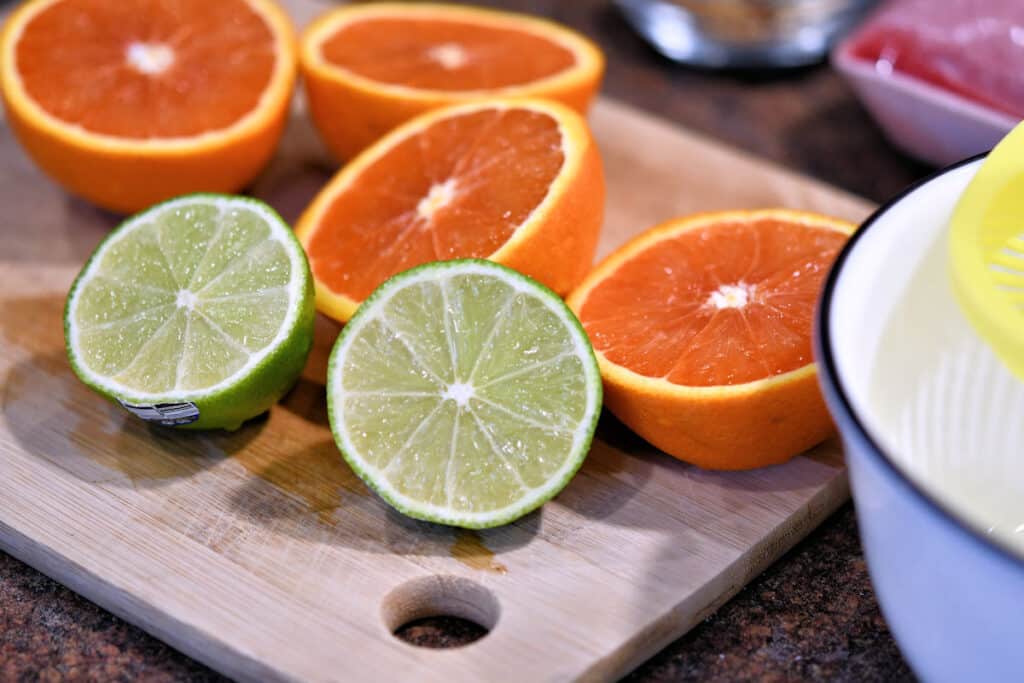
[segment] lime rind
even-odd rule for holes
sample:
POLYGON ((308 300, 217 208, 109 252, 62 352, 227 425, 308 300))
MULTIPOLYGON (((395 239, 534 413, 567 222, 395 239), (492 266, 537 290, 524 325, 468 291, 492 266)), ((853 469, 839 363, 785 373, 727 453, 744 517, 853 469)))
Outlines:
MULTIPOLYGON (((362 304, 340 334, 331 354, 328 367, 328 414, 335 439, 344 458, 356 473, 389 504, 409 517, 459 527, 481 529, 507 524, 535 510, 560 492, 576 473, 589 451, 602 406, 602 385, 596 357, 582 325, 557 294, 543 285, 505 266, 479 259, 460 259, 423 264, 394 276, 376 289, 362 304), (366 327, 379 321, 386 306, 399 292, 419 283, 432 283, 462 275, 479 275, 494 278, 542 305, 563 323, 573 346, 565 352, 578 360, 582 370, 584 404, 573 424, 565 424, 569 446, 557 468, 537 483, 520 481, 524 493, 505 505, 481 511, 456 510, 449 502, 418 499, 400 491, 389 478, 386 470, 373 465, 354 443, 349 433, 344 406, 352 397, 344 387, 345 372, 343 360, 366 327)), ((443 375, 445 368, 423 366, 420 379, 409 378, 410 386, 401 385, 401 392, 408 401, 415 401, 453 379, 453 375, 443 375)), ((500 456, 502 451, 494 443, 495 433, 476 411, 457 411, 448 419, 465 420, 467 429, 458 428, 455 432, 463 442, 474 434, 489 442, 494 454, 500 456)), ((432 427, 435 414, 429 413, 417 426, 403 434, 405 443, 424 438, 432 427)), ((441 316, 436 310, 419 331, 439 344, 436 324, 441 316)), ((448 327, 445 331, 446 343, 463 344, 474 336, 448 327)), ((455 402, 434 397, 435 412, 454 410, 455 402)), ((422 478, 444 476, 441 472, 424 469, 413 473, 422 478)), ((500 412, 509 407, 487 400, 488 409, 500 412)), ((501 311, 495 311, 493 333, 504 318, 501 311)), ((365 382, 366 372, 360 371, 354 378, 365 382)), ((453 358, 467 358, 468 354, 459 355, 452 348, 453 358)), ((461 445, 452 440, 453 453, 461 445)), ((418 340, 418 336, 409 334, 406 339, 418 340)), ((537 423, 550 430, 551 424, 537 423)), ((405 321, 390 321, 401 326, 405 321)), ((448 458, 449 469, 454 458, 448 458)))
MULTIPOLYGON (((196 193, 168 200, 126 220, 106 237, 93 253, 73 283, 67 298, 64 314, 64 327, 67 352, 73 370, 85 384, 112 401, 136 405, 191 402, 199 408, 200 418, 185 427, 198 429, 209 428, 235 429, 245 420, 266 411, 294 384, 312 347, 313 326, 315 314, 312 277, 304 251, 289 227, 275 211, 259 200, 239 196, 204 193, 196 193), (187 206, 191 208, 243 209, 259 217, 269 230, 266 237, 280 243, 287 258, 291 277, 284 287, 288 295, 287 312, 275 336, 259 350, 245 349, 249 359, 226 376, 208 386, 144 391, 113 379, 90 366, 83 356, 80 345, 82 329, 72 318, 86 283, 96 281, 101 263, 131 233, 159 218, 161 214, 187 206)), ((145 281, 147 273, 134 273, 128 263, 119 276, 121 282, 137 292, 149 289, 167 290, 170 283, 159 281, 155 286, 145 281)), ((167 273, 182 268, 181 264, 168 263, 167 273)), ((188 277, 199 275, 195 270, 183 269, 188 277)), ((260 296, 256 291, 249 296, 260 296)))

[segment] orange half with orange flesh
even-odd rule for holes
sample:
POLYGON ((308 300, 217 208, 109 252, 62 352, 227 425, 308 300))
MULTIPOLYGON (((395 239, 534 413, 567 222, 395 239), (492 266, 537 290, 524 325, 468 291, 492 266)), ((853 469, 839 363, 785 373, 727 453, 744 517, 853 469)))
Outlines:
POLYGON ((68 190, 108 209, 129 213, 176 195, 196 191, 235 192, 252 180, 269 159, 283 130, 295 74, 295 44, 289 20, 271 0, 178 0, 172 4, 155 0, 36 0, 24 3, 6 22, 0 41, 0 87, 12 127, 33 160, 68 190))
POLYGON ((312 117, 329 148, 339 159, 348 159, 399 124, 427 110, 488 98, 526 97, 555 99, 584 114, 599 86, 604 67, 603 55, 593 43, 570 29, 545 20, 512 13, 462 6, 431 3, 371 3, 346 6, 329 12, 313 23, 301 37, 300 62, 312 117))
POLYGON ((677 458, 711 469, 747 469, 783 462, 829 437, 833 426, 817 385, 810 343, 814 310, 826 272, 855 226, 846 222, 806 212, 767 210, 711 213, 671 221, 646 232, 614 252, 591 273, 569 299, 569 305, 579 317, 594 346, 605 383, 605 404, 618 418, 652 444, 677 458))
POLYGON ((296 231, 307 252, 316 284, 318 309, 336 320, 347 321, 366 297, 390 276, 425 262, 461 258, 489 258, 533 277, 564 296, 590 269, 603 216, 604 184, 600 157, 584 120, 573 110, 553 102, 526 100, 491 100, 430 112, 406 123, 363 152, 329 182, 298 221, 296 231))

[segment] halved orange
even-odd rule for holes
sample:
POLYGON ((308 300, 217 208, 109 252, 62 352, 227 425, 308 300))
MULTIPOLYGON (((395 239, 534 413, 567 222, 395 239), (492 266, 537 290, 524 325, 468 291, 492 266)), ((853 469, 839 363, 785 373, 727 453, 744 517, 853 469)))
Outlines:
POLYGON ((322 16, 304 31, 301 41, 300 61, 310 108, 315 123, 330 150, 341 159, 347 159, 402 122, 431 109, 492 97, 539 97, 555 99, 584 113, 598 88, 604 68, 604 56, 594 44, 574 31, 549 21, 511 13, 461 6, 427 3, 373 3, 341 7, 322 16))
POLYGON ((429 261, 474 257, 488 258, 536 278, 563 296, 590 270, 603 215, 604 181, 598 150, 581 115, 563 105, 544 100, 490 100, 428 112, 395 129, 348 164, 321 191, 297 222, 296 231, 308 254, 315 281, 318 310, 337 320, 348 321, 358 306, 380 283, 399 272, 429 261))
POLYGON ((709 213, 673 220, 643 233, 606 258, 569 298, 569 305, 579 317, 594 346, 605 384, 605 404, 620 420, 653 445, 682 460, 710 469, 745 469, 783 462, 827 438, 833 427, 817 384, 811 346, 813 313, 826 272, 854 226, 846 222, 812 213, 782 210, 709 213))
POLYGON ((0 37, 0 88, 13 131, 36 163, 68 190, 110 210, 133 212, 170 197, 194 191, 234 192, 250 182, 268 161, 283 130, 296 70, 295 42, 289 20, 271 0, 64 0, 33 0, 24 4, 9 18, 0 37))

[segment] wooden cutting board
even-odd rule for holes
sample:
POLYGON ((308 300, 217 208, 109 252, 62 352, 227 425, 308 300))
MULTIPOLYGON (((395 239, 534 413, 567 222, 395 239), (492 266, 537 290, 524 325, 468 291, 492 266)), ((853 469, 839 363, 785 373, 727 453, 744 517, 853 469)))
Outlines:
MULTIPOLYGON (((324 382, 326 356, 339 328, 325 320, 318 321, 315 349, 300 384, 267 416, 231 434, 189 434, 151 428, 94 395, 73 377, 63 351, 61 316, 65 292, 89 252, 119 219, 64 194, 30 165, 5 126, 0 125, 0 376, 3 382, 0 424, 0 547, 225 675, 247 680, 418 680, 437 681, 610 679, 625 673, 705 617, 833 511, 849 494, 838 444, 830 442, 784 466, 744 473, 703 472, 662 455, 605 414, 586 465, 562 494, 543 509, 505 528, 473 534, 404 519, 369 492, 338 456, 325 421, 324 382), (464 615, 492 628, 488 636, 461 649, 428 651, 394 638, 392 629, 414 618, 438 614, 464 615)), ((714 144, 609 100, 601 100, 590 117, 605 160, 609 191, 601 255, 649 225, 680 214, 722 208, 783 206, 813 209, 857 220, 870 209, 865 202, 714 144)), ((279 156, 252 189, 292 220, 329 176, 330 165, 301 110, 293 119, 279 156)), ((317 6, 297 3, 300 24, 317 6)))

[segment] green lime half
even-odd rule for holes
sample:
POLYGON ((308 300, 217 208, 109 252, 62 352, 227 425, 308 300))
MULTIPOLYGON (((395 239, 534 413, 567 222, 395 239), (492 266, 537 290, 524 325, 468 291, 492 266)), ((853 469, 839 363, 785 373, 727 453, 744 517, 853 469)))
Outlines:
POLYGON ((467 528, 486 528, 514 521, 552 498, 569 482, 588 452, 601 407, 601 379, 590 342, 574 315, 556 294, 529 278, 487 260, 459 260, 425 264, 386 280, 361 306, 336 341, 328 371, 328 412, 338 447, 354 470, 392 506, 411 517, 467 528))
POLYGON ((303 368, 312 343, 314 311, 312 280, 306 258, 291 230, 271 208, 255 199, 198 193, 170 200, 129 218, 101 243, 73 284, 65 308, 66 349, 74 371, 90 387, 144 419, 167 425, 235 429, 245 420, 266 411, 294 382, 303 368))

